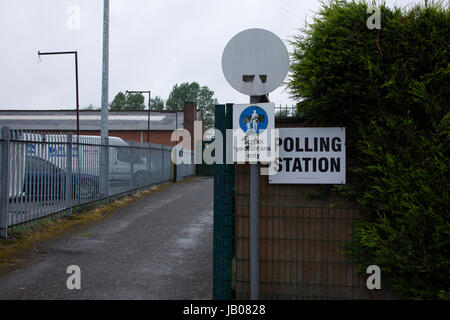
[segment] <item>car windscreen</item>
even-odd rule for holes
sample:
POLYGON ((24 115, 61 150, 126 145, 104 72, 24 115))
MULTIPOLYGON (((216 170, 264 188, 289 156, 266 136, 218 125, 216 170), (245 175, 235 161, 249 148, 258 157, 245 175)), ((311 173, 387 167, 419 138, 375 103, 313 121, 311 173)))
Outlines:
POLYGON ((139 148, 135 148, 133 149, 130 147, 117 147, 117 159, 121 161, 129 163, 142 164, 143 162, 142 158, 140 153, 141 153, 139 148))

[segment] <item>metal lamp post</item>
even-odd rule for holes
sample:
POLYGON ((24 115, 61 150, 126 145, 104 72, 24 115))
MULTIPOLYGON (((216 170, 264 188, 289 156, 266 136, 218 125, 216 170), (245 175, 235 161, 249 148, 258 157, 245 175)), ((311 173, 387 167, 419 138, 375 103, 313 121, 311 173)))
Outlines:
POLYGON ((76 111, 77 125, 76 123, 77 129, 77 136, 79 137, 80 132, 79 117, 79 101, 78 80, 78 66, 77 51, 72 51, 52 52, 42 52, 38 51, 38 56, 45 55, 53 55, 70 54, 74 54, 75 60, 75 72, 76 92, 76 111))
POLYGON ((77 179, 76 190, 77 194, 79 192, 80 184, 79 173, 80 175, 80 154, 79 149, 80 133, 79 110, 79 102, 78 79, 78 66, 77 51, 71 51, 49 52, 42 52, 38 51, 38 56, 45 55, 54 55, 73 54, 75 58, 75 71, 76 93, 76 118, 77 136, 76 140, 77 148, 77 179))

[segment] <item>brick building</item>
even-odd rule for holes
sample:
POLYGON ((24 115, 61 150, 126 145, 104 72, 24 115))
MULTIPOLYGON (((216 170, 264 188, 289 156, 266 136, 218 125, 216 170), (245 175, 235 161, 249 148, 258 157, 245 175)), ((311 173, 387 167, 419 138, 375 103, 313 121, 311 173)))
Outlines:
MULTIPOLYGON (((192 137, 194 137, 194 121, 198 121, 202 119, 201 111, 197 109, 196 104, 187 102, 184 106, 184 110, 180 111, 150 111, 150 127, 148 122, 149 114, 148 110, 140 111, 109 111, 108 123, 109 129, 109 135, 119 137, 127 141, 146 142, 150 141, 157 144, 163 144, 171 147, 178 142, 171 142, 171 136, 172 132, 177 129, 185 129, 189 131, 192 137)), ((0 110, 0 127, 8 126, 12 129, 17 129, 31 131, 54 132, 69 132, 76 133, 76 112, 68 110, 0 110)), ((80 135, 100 135, 101 110, 80 110, 80 135)))

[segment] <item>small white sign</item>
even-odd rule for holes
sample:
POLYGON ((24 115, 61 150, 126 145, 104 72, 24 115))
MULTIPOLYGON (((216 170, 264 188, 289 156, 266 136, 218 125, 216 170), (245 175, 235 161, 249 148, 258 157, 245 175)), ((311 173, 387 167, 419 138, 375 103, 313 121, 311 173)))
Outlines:
POLYGON ((345 127, 311 127, 309 128, 279 128, 276 146, 278 153, 277 159, 270 164, 269 171, 269 184, 345 184, 346 180, 345 133, 345 127))
POLYGON ((273 103, 259 103, 257 104, 237 104, 233 106, 233 161, 240 163, 250 162, 250 163, 275 161, 275 153, 275 138, 276 134, 271 131, 274 129, 274 109, 275 107, 273 103))

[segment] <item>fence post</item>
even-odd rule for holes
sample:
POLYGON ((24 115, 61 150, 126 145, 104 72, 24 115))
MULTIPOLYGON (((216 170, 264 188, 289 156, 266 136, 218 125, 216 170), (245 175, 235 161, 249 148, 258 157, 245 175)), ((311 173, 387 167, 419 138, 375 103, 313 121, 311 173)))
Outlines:
MULTIPOLYGON (((224 204, 225 168, 223 161, 218 163, 218 158, 214 164, 214 199, 213 234, 213 300, 220 300, 225 299, 225 268, 224 235, 225 231, 224 224, 225 208, 224 204)), ((225 105, 215 105, 215 128, 221 132, 223 137, 225 137, 225 105)), ((225 138, 224 140, 224 151, 225 149, 225 138)))
MULTIPOLYGON (((192 154, 192 158, 191 167, 190 165, 191 170, 189 172, 190 177, 191 175, 193 176, 197 176, 197 164, 195 163, 195 159, 194 154, 192 154)), ((200 148, 202 148, 203 144, 202 142, 200 148)), ((201 149, 202 151, 200 152, 203 152, 203 149, 201 149)), ((202 156, 203 158, 203 155, 202 156)))
POLYGON ((165 145, 161 144, 161 152, 162 156, 161 165, 162 179, 161 184, 164 183, 165 179, 164 181, 164 150, 165 152, 164 147, 164 146, 165 145))
POLYGON ((148 142, 148 150, 147 154, 148 170, 148 185, 149 191, 151 188, 151 142, 148 142))
POLYGON ((109 140, 109 136, 105 136, 103 141, 104 147, 101 148, 105 150, 104 159, 105 163, 104 164, 105 168, 104 170, 105 174, 104 181, 104 188, 106 200, 106 204, 109 205, 110 200, 109 185, 110 162, 109 156, 110 154, 109 150, 110 150, 109 140))
POLYGON ((101 193, 104 198, 107 205, 109 204, 109 169, 110 171, 109 164, 109 136, 101 138, 101 144, 100 142, 101 153, 99 157, 99 166, 100 190, 101 193))
POLYGON ((72 158, 72 150, 73 146, 72 141, 72 134, 68 133, 66 137, 67 137, 66 151, 66 175, 65 179, 66 179, 65 183, 66 183, 65 187, 66 207, 68 214, 71 215, 72 213, 72 158))
POLYGON ((224 174, 224 236, 223 243, 224 249, 224 296, 227 300, 232 298, 232 265, 235 254, 235 231, 234 182, 235 177, 234 164, 226 164, 227 155, 232 152, 232 145, 227 145, 227 129, 233 129, 233 104, 226 104, 225 121, 224 148, 223 150, 224 174))
POLYGON ((133 179, 134 167, 134 146, 134 141, 130 141, 130 146, 125 148, 129 149, 128 150, 128 152, 130 163, 130 190, 129 194, 134 194, 134 183, 133 179))
MULTIPOLYGON (((228 280, 227 286, 228 284, 229 297, 231 297, 231 279, 232 261, 235 256, 235 180, 235 168, 234 164, 227 164, 225 159, 227 159, 229 153, 232 159, 232 146, 224 144, 226 147, 223 153, 225 166, 225 200, 224 198, 225 208, 226 231, 225 247, 231 248, 231 251, 226 252, 229 254, 228 258, 230 258, 227 262, 225 275, 228 280)), ((233 104, 226 104, 225 129, 233 129, 233 104)), ((227 132, 223 139, 226 141, 227 132)))
POLYGON ((171 154, 171 158, 172 178, 172 182, 175 183, 178 181, 178 174, 179 166, 173 161, 172 160, 173 154, 175 151, 175 156, 173 160, 176 160, 174 161, 178 162, 178 154, 179 156, 178 150, 174 147, 172 147, 171 154))
POLYGON ((0 192, 0 224, 4 229, 4 237, 7 238, 8 236, 8 216, 9 194, 8 186, 9 176, 9 160, 10 138, 10 131, 8 126, 2 128, 2 140, 3 138, 1 149, 1 163, 0 192))

